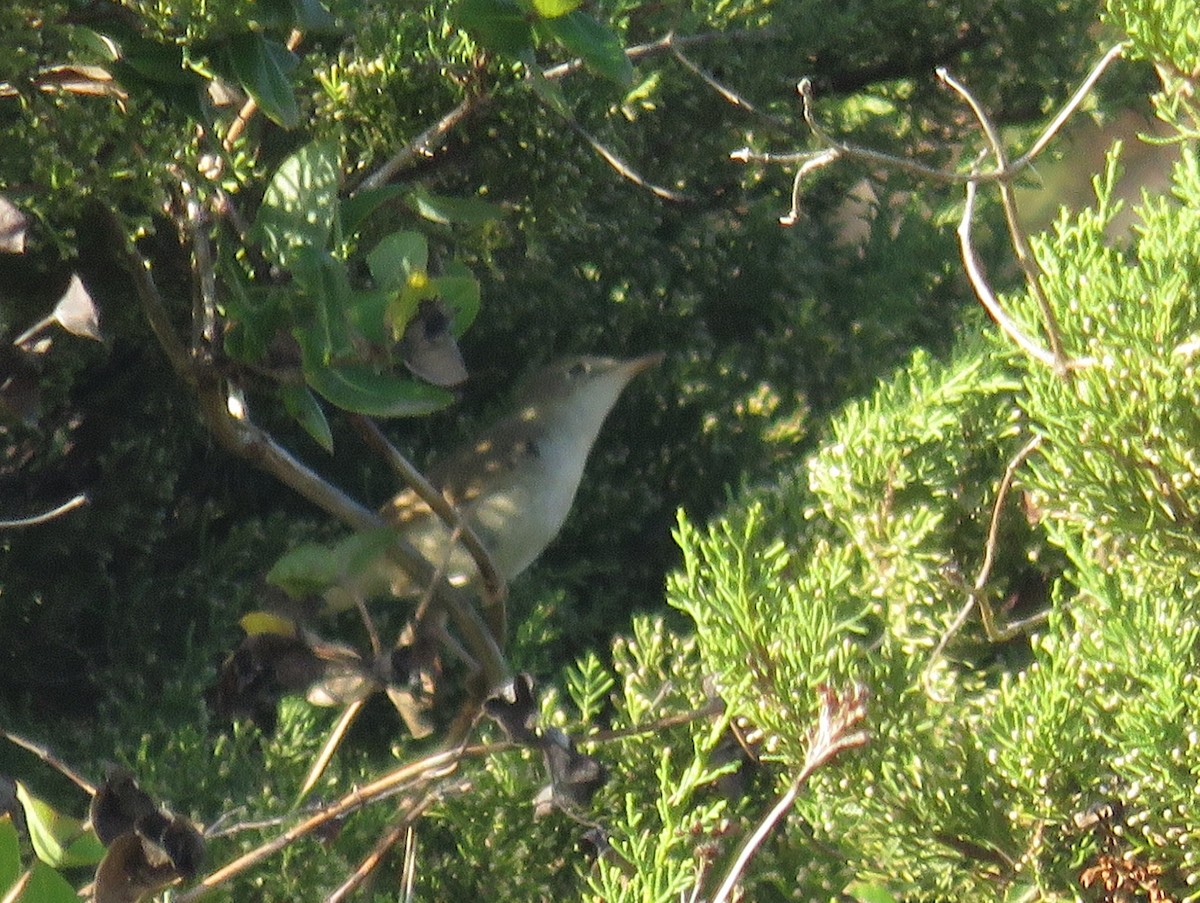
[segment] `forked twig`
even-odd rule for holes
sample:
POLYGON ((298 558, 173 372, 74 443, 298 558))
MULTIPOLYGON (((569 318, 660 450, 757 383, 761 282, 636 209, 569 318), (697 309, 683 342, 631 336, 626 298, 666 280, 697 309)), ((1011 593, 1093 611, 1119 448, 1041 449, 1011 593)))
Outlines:
MULTIPOLYGON (((1052 306, 1041 285, 1041 273, 1027 235, 1019 220, 1011 178, 998 179, 997 183, 1013 249, 1029 290, 1040 310, 1054 369, 1061 374, 1067 373, 1068 361, 1062 345, 1061 330, 1052 306)), ((998 131, 982 106, 964 85, 958 81, 944 68, 939 68, 936 73, 939 79, 954 90, 970 107, 987 140, 996 163, 996 171, 1011 171, 998 131)), ((960 242, 964 239, 963 227, 969 236, 969 224, 964 216, 964 225, 960 227, 960 242)), ((976 183, 969 182, 966 191, 971 192, 976 183)), ((979 295, 979 287, 973 277, 971 281, 979 295)))
POLYGON ((993 122, 970 91, 943 68, 936 70, 939 79, 958 94, 972 111, 996 160, 994 168, 981 171, 976 164, 968 173, 940 169, 866 147, 836 140, 821 127, 814 115, 812 81, 804 78, 797 87, 803 101, 804 120, 824 150, 776 154, 759 153, 746 148, 732 152, 731 158, 746 162, 801 164, 793 184, 792 210, 779 220, 786 226, 797 221, 801 178, 813 169, 844 156, 942 182, 966 185, 966 204, 958 235, 964 264, 976 295, 1009 338, 1027 354, 1062 375, 1091 362, 1086 359, 1072 360, 1065 352, 1055 312, 1041 284, 1041 274, 1031 244, 1019 220, 1012 183, 1034 161, 1088 95, 1105 70, 1129 45, 1121 42, 1108 50, 1025 153, 1010 163, 993 122), (977 185, 991 181, 998 184, 1011 243, 1029 291, 1038 306, 1049 346, 1048 350, 1026 335, 1003 309, 989 286, 971 242, 970 234, 977 185))
POLYGON ((867 689, 859 683, 840 694, 828 687, 819 687, 820 703, 817 725, 810 729, 808 746, 802 768, 785 792, 743 844, 716 893, 711 899, 711 903, 726 903, 751 858, 770 832, 791 806, 803 786, 815 771, 844 750, 864 745, 870 739, 864 730, 851 731, 866 715, 867 689))

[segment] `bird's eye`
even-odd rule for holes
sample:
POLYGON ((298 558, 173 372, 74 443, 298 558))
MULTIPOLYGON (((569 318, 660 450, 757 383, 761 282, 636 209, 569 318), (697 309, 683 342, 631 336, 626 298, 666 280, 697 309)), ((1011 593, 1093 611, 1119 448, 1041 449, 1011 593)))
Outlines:
POLYGON ((577 361, 569 368, 568 375, 574 378, 581 376, 588 372, 589 368, 586 362, 581 361, 577 361))

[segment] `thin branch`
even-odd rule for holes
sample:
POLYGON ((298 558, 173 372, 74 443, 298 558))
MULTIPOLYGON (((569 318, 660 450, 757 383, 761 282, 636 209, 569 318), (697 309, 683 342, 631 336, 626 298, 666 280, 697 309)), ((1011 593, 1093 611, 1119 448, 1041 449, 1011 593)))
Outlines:
MULTIPOLYGON (((483 91, 468 96, 436 122, 398 150, 381 166, 361 181, 354 191, 377 189, 386 184, 398 173, 413 166, 420 160, 431 158, 444 143, 449 132, 491 100, 491 92, 483 91)), ((667 35, 653 41, 627 48, 626 56, 632 61, 680 47, 698 45, 717 41, 770 40, 775 36, 768 30, 732 32, 710 32, 688 36, 667 35)), ((584 62, 580 57, 549 67, 540 76, 551 81, 563 78, 584 68, 584 62)))
POLYGON ((811 729, 804 763, 799 773, 752 834, 747 838, 717 891, 711 899, 711 903, 726 903, 753 855, 777 823, 792 805, 801 788, 812 774, 840 752, 867 743, 868 735, 862 731, 848 732, 866 716, 865 704, 867 693, 865 687, 856 685, 840 695, 825 686, 820 689, 821 702, 816 729, 811 729))
POLYGON ((572 117, 564 116, 565 120, 593 149, 603 159, 623 178, 648 191, 659 198, 677 203, 689 203, 697 200, 692 196, 648 181, 603 144, 572 117))
POLYGON ((794 225, 798 220, 800 216, 801 186, 803 181, 809 174, 834 162, 841 157, 841 152, 836 149, 828 149, 812 156, 798 167, 793 180, 792 203, 790 211, 779 219, 780 224, 786 226, 794 225))
POLYGON ((94 796, 98 788, 91 782, 56 756, 45 746, 9 731, 0 729, 0 735, 15 745, 31 753, 47 764, 52 766, 90 796, 94 796))
MULTIPOLYGON (((1011 637, 1021 630, 997 631, 993 611, 984 596, 984 591, 990 579, 996 556, 1002 512, 1018 470, 1043 443, 1043 436, 1034 436, 1009 460, 997 489, 996 497, 993 503, 982 563, 973 585, 967 589, 968 599, 938 642, 924 671, 927 677, 941 657, 950 640, 962 626, 977 603, 980 608, 981 618, 990 641, 998 642, 1011 637)), ((1021 629, 1030 625, 1032 618, 1018 623, 1021 629)))
POLYGON ((84 505, 88 503, 89 499, 87 493, 80 493, 63 503, 53 508, 35 515, 22 518, 0 520, 0 529, 14 529, 41 525, 84 505))
POLYGON ((1058 368, 1058 359, 1053 352, 1044 348, 1034 340, 1027 336, 1003 308, 989 286, 980 261, 974 249, 971 237, 971 230, 977 186, 974 181, 968 181, 962 219, 957 230, 961 256, 969 279, 978 299, 1008 337, 1031 357, 1053 368, 1058 368))
MULTIPOLYGON (((1043 327, 1049 343, 1055 369, 1060 375, 1068 372, 1067 357, 1063 349, 1060 328, 1052 306, 1041 284, 1041 273, 1026 232, 1020 223, 1011 177, 997 182, 1013 249, 1029 290, 1041 312, 1043 327)), ((953 89, 970 107, 982 129, 996 161, 996 171, 1011 172, 999 133, 982 106, 966 87, 944 69, 938 69, 937 77, 953 89)))
POLYGON ((1013 170, 1019 171, 1027 167, 1044 149, 1092 90, 1109 65, 1116 59, 1131 45, 1129 41, 1114 44, 1093 68, 1080 86, 1025 154, 1018 158, 1013 164, 1013 170))
MULTIPOLYGON (((444 788, 436 787, 425 793, 421 799, 405 807, 403 815, 380 837, 371 851, 343 883, 326 897, 325 903, 341 903, 360 887, 373 870, 378 867, 389 850, 400 840, 401 836, 411 837, 412 827, 425 812, 447 794, 444 788)), ((461 788, 469 785, 459 780, 457 787, 461 788)), ((405 854, 409 854, 409 846, 406 841, 405 854)), ((409 862, 406 858, 406 869, 409 862)))
POLYGON ((176 334, 172 325, 163 300, 152 277, 149 261, 138 251, 134 242, 129 236, 115 211, 108 211, 108 226, 118 259, 123 260, 132 279, 144 314, 159 344, 176 374, 190 384, 195 384, 192 362, 185 346, 176 334))
POLYGON ((365 705, 366 698, 351 702, 342 712, 310 768, 294 801, 298 806, 316 785, 324 773, 354 720, 365 705))
MULTIPOLYGON (((768 41, 776 38, 776 33, 769 29, 752 30, 748 29, 743 31, 705 32, 693 35, 678 35, 672 32, 654 40, 626 48, 626 57, 631 61, 635 62, 643 58, 682 47, 695 46, 722 41, 768 41)), ((580 57, 546 68, 541 75, 549 80, 556 80, 582 70, 586 64, 580 57)))
POLYGON ((32 868, 25 870, 0 900, 0 903, 15 903, 22 898, 23 893, 32 879, 32 868))
POLYGON ((416 833, 412 825, 408 825, 406 829, 402 875, 402 903, 412 903, 414 897, 416 862, 416 833))
MULTIPOLYGON (((760 110, 748 100, 721 82, 685 55, 677 44, 671 39, 669 46, 672 53, 680 63, 730 104, 751 114, 770 126, 789 132, 793 131, 791 124, 778 117, 760 110)), ((674 37, 668 35, 669 40, 674 37)))
MULTIPOLYGON (((349 419, 369 447, 385 460, 406 486, 410 487, 417 495, 448 528, 456 533, 458 539, 471 555, 482 579, 485 611, 490 611, 497 605, 502 613, 507 594, 507 586, 503 576, 498 572, 489 552, 473 529, 463 519, 458 511, 441 492, 428 481, 424 476, 385 436, 374 421, 364 415, 352 414, 349 419)), ((502 630, 497 636, 498 642, 504 643, 506 631, 502 630)))
POLYGON ((599 730, 577 740, 579 746, 602 744, 652 733, 656 734, 667 728, 723 714, 725 710, 725 703, 720 699, 713 699, 701 707, 685 712, 673 714, 656 720, 622 729, 599 730))
POLYGON ((389 182, 397 173, 414 165, 418 160, 430 158, 441 147, 450 131, 469 116, 489 98, 486 93, 468 95, 453 109, 393 154, 389 159, 360 183, 355 192, 380 188, 389 182))
POLYGON ((177 173, 183 204, 185 224, 192 252, 192 269, 196 283, 192 323, 192 356, 207 363, 211 360, 214 344, 217 339, 217 296, 216 279, 209 236, 206 211, 198 199, 194 188, 182 173, 177 173))
POLYGON ((489 744, 470 747, 457 747, 446 749, 405 765, 360 788, 354 790, 273 839, 240 856, 204 877, 198 885, 175 898, 178 903, 192 903, 231 878, 264 860, 300 838, 309 834, 331 821, 338 819, 375 801, 389 796, 411 784, 441 779, 454 771, 463 758, 488 754, 508 745, 489 744))

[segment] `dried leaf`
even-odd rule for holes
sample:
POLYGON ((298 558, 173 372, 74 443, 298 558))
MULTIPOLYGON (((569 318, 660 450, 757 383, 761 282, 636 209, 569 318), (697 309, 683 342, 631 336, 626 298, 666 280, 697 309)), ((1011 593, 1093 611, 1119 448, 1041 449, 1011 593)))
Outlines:
POLYGON ((24 254, 26 247, 28 217, 4 196, 0 194, 0 252, 16 254, 24 254))
POLYGON ((91 296, 77 274, 73 274, 65 292, 58 302, 52 316, 64 329, 75 335, 102 341, 99 325, 99 313, 91 296))

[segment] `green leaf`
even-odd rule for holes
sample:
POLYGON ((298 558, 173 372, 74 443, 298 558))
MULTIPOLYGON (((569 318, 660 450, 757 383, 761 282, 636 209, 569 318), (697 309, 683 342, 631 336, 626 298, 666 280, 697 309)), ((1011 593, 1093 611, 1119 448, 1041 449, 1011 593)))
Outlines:
POLYGON ((583 0, 532 0, 532 4, 538 15, 546 19, 552 19, 566 14, 578 8, 583 0))
POLYGON ((294 269, 296 284, 301 290, 300 297, 309 304, 296 311, 299 324, 293 331, 306 362, 325 365, 333 359, 356 355, 347 315, 353 293, 350 285, 345 263, 324 251, 301 251, 294 269))
POLYGON ((896 898, 884 887, 877 884, 860 882, 856 881, 846 887, 845 894, 860 903, 896 903, 896 898))
POLYGON ((381 290, 353 292, 347 312, 354 327, 367 341, 381 348, 388 348, 392 343, 391 331, 388 326, 386 314, 393 291, 381 290))
POLYGON ((398 184, 391 184, 372 189, 361 190, 341 201, 340 210, 341 221, 345 231, 350 234, 355 233, 372 213, 383 204, 397 197, 403 196, 408 190, 406 186, 398 184))
POLYGON ((121 62, 149 82, 184 87, 198 87, 204 82, 204 78, 186 66, 183 46, 178 44, 166 44, 133 35, 129 35, 120 39, 121 62))
POLYGON ((280 394, 286 410, 326 452, 333 454, 333 439, 329 423, 321 406, 312 392, 303 386, 289 385, 281 387, 280 394))
POLYGON ((16 782, 16 794, 24 811, 32 845, 39 859, 54 868, 96 865, 104 855, 104 848, 93 832, 84 830, 83 823, 79 820, 59 813, 48 804, 31 794, 20 782, 16 782))
POLYGON ((311 366, 305 362, 305 376, 310 386, 335 405, 345 410, 370 416, 383 417, 418 416, 443 408, 453 401, 454 395, 441 389, 386 371, 382 372, 363 364, 349 364, 337 366, 311 366))
POLYGON ((474 320, 480 308, 481 296, 479 282, 469 272, 464 275, 458 274, 442 276, 431 280, 431 284, 437 294, 444 302, 451 315, 451 331, 456 337, 462 335, 474 320))
POLYGON ((396 537, 392 528, 385 528, 358 532, 331 546, 311 543, 301 545, 289 551, 279 558, 266 576, 266 580, 296 598, 320 594, 343 580, 346 576, 356 573, 383 554, 396 537))
POLYGON ((295 15, 295 25, 298 29, 310 33, 329 33, 337 30, 337 23, 335 18, 319 0, 291 0, 295 15))
POLYGON ((21 903, 79 903, 79 896, 66 879, 51 867, 42 862, 35 862, 31 870, 32 874, 30 880, 20 898, 21 903))
POLYGON ((298 58, 282 44, 254 33, 234 37, 230 44, 230 62, 238 79, 246 91, 270 119, 285 128, 293 128, 299 124, 300 112, 290 77, 298 64, 298 58))
POLYGON ((626 54, 623 44, 615 32, 583 11, 577 10, 557 18, 543 20, 540 25, 568 50, 581 58, 592 70, 626 88, 632 85, 634 76, 633 66, 626 54))
POLYGON ((21 870, 20 861, 20 847, 18 835, 10 815, 6 814, 0 817, 0 895, 17 880, 21 870))
POLYGON ((271 179, 257 215, 256 230, 262 242, 264 255, 282 267, 289 268, 296 262, 299 249, 324 249, 331 229, 336 208, 336 199, 340 178, 340 151, 336 141, 322 140, 306 145, 284 160, 271 179))
POLYGON ((442 224, 451 224, 475 226, 500 219, 504 212, 497 206, 478 198, 457 198, 431 194, 419 187, 406 198, 407 205, 425 219, 442 224))
POLYGON ((465 30, 480 44, 486 48, 505 55, 515 56, 533 45, 533 34, 531 25, 524 10, 514 0, 464 0, 457 6, 454 16, 455 23, 465 30))
POLYGON ((392 233, 384 237, 368 255, 367 264, 377 287, 384 289, 399 289, 406 285, 413 273, 425 273, 428 261, 428 248, 426 240, 420 233, 406 231, 392 233))

